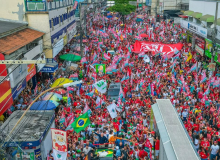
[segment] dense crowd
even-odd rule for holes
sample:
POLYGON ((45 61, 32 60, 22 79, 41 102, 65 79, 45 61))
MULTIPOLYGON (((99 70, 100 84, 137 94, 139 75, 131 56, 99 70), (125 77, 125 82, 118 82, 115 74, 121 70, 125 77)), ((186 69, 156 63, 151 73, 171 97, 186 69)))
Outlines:
MULTIPOLYGON (((61 100, 59 105, 55 110, 56 115, 55 120, 56 128, 68 131, 68 160, 83 160, 89 154, 91 159, 99 159, 94 153, 94 149, 99 148, 108 147, 114 150, 114 159, 126 160, 141 159, 159 159, 159 154, 160 138, 158 133, 154 128, 150 127, 151 105, 156 103, 156 99, 169 99, 178 112, 193 143, 195 148, 202 160, 215 159, 220 159, 220 153, 219 149, 220 141, 220 124, 219 109, 220 105, 219 72, 218 64, 214 72, 208 71, 207 65, 210 61, 210 59, 197 53, 186 41, 186 30, 175 24, 172 21, 167 23, 163 21, 156 23, 154 18, 148 15, 143 10, 138 13, 133 13, 124 17, 125 21, 123 24, 121 15, 110 13, 113 17, 109 19, 100 14, 87 17, 87 38, 88 42, 84 43, 85 47, 84 59, 79 63, 79 69, 72 74, 78 73, 80 79, 84 82, 80 88, 69 91, 67 92, 71 98, 71 105, 67 105, 67 100, 61 100), (153 42, 162 42, 168 44, 182 42, 183 48, 171 56, 167 57, 160 53, 153 56, 151 51, 143 53, 136 53, 132 52, 134 44, 136 40, 143 40, 153 42), (121 83, 121 87, 119 98, 110 102, 107 93, 101 94, 91 85, 102 79, 106 81, 108 86, 112 83, 121 83), (79 133, 66 129, 71 121, 70 117, 76 118, 87 111, 86 106, 91 111, 90 115, 91 125, 79 133), (106 107, 114 102, 118 107, 117 112, 118 116, 112 119, 106 107), (106 73, 103 75, 96 74, 95 64, 106 64, 106 73), (66 125, 61 126, 59 121, 63 114, 66 118, 66 125), (137 16, 141 16, 142 22, 136 22, 137 16), (150 36, 143 38, 139 35, 144 33, 150 36), (114 54, 106 53, 110 50, 115 50, 114 54), (143 59, 146 54, 149 59, 147 62, 143 59), (195 69, 192 68, 197 64, 195 69)), ((17 103, 27 103, 20 99, 17 103)), ((50 155, 50 159, 54 158, 51 150, 50 155)))

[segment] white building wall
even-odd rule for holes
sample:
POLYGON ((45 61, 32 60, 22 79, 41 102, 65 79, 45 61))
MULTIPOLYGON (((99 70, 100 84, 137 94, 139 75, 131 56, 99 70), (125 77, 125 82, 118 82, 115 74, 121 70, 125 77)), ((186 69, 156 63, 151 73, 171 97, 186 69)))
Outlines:
MULTIPOLYGON (((200 12, 204 15, 208 14, 211 15, 215 16, 216 4, 216 2, 199 1, 190 1, 189 4, 189 10, 196 12, 200 12)), ((218 14, 217 14, 218 16, 216 17, 220 18, 220 2, 218 5, 218 14)))

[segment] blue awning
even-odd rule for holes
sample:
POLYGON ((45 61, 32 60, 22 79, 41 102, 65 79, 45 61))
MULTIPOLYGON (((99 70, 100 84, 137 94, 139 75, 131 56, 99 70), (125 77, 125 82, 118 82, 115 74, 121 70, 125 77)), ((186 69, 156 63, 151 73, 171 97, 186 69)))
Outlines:
POLYGON ((48 63, 42 68, 40 72, 52 73, 56 71, 58 68, 58 63, 54 62, 55 63, 48 63))

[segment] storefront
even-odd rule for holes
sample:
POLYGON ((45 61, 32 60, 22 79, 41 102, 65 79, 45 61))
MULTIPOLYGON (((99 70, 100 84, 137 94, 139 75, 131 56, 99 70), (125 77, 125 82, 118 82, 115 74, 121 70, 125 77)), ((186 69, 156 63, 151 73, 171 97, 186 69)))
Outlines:
MULTIPOLYGON (((205 46, 205 55, 211 59, 212 57, 212 49, 213 45, 211 40, 207 39, 205 39, 206 46, 205 44, 206 48, 205 46)), ((215 62, 220 65, 220 44, 216 44, 217 51, 216 52, 214 58, 214 62, 215 62)))
POLYGON ((42 68, 40 72, 42 73, 42 77, 45 79, 49 79, 48 78, 52 79, 56 72, 58 68, 58 64, 55 60, 51 59, 47 59, 47 64, 42 68))
POLYGON ((187 31, 187 43, 192 43, 193 42, 192 38, 193 40, 193 34, 189 31, 187 31))

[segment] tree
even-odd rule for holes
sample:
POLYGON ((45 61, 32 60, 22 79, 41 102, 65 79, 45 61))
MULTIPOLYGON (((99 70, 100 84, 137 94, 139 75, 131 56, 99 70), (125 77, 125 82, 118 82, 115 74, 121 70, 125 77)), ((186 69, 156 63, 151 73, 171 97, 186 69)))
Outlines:
POLYGON ((117 12, 121 15, 127 15, 133 12, 135 12, 136 8, 136 6, 131 5, 127 3, 128 4, 119 4, 121 3, 117 4, 108 8, 107 10, 111 12, 117 12))

